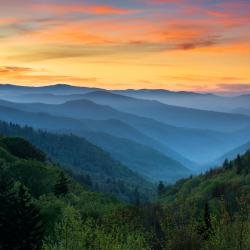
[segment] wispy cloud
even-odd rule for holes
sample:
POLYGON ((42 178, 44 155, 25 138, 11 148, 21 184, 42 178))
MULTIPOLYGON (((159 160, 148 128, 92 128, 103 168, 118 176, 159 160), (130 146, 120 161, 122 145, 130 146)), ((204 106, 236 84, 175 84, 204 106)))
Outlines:
POLYGON ((190 41, 185 43, 181 43, 176 45, 175 49, 182 50, 189 50, 202 47, 209 47, 214 45, 217 44, 217 39, 211 40, 211 39, 209 40, 204 40, 190 41))
POLYGON ((126 44, 122 44, 98 45, 69 45, 57 44, 46 46, 37 46, 34 48, 30 48, 23 47, 19 51, 21 52, 10 56, 5 57, 6 61, 31 62, 35 62, 51 60, 57 60, 67 58, 90 58, 95 57, 97 58, 101 56, 108 56, 125 55, 129 54, 134 55, 135 58, 140 54, 148 53, 154 51, 159 50, 159 45, 151 44, 145 44, 142 46, 135 44, 131 45, 130 43, 126 44))
POLYGON ((33 71, 31 68, 25 67, 9 66, 0 66, 0 74, 1 76, 8 75, 16 75, 29 73, 33 71))
MULTIPOLYGON (((191 82, 198 82, 202 83, 206 82, 210 82, 211 84, 216 83, 217 86, 219 86, 218 82, 228 82, 228 81, 232 82, 236 82, 237 81, 241 82, 247 80, 243 77, 233 76, 220 76, 202 75, 196 75, 184 74, 180 74, 182 75, 178 75, 170 77, 171 76, 164 77, 162 78, 168 79, 172 79, 185 81, 186 83, 191 82)), ((224 84, 220 85, 223 86, 223 85, 224 84)), ((225 86, 227 86, 226 84, 225 86)))
POLYGON ((112 6, 106 5, 86 5, 80 4, 82 5, 66 4, 34 4, 36 5, 31 5, 30 9, 36 12, 43 12, 55 14, 68 14, 77 13, 98 14, 102 15, 105 14, 117 14, 121 15, 126 14, 132 14, 140 12, 140 10, 124 8, 120 8, 112 6))
POLYGON ((88 83, 96 83, 98 79, 94 77, 90 78, 79 77, 63 75, 59 75, 47 74, 42 70, 37 70, 30 68, 26 67, 8 66, 0 66, 0 72, 1 82, 4 82, 8 81, 16 83, 24 83, 35 82, 39 84, 42 83, 49 83, 47 84, 54 83, 62 82, 73 83, 83 83, 81 84, 88 83))

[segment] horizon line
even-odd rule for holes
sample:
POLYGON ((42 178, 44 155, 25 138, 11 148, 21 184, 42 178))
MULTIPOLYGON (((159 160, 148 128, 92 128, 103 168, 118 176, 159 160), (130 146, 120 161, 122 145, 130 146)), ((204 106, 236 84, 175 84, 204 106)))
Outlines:
POLYGON ((228 96, 238 96, 246 94, 250 94, 250 91, 237 91, 239 92, 233 91, 205 91, 185 90, 173 90, 161 88, 127 88, 119 89, 105 88, 92 86, 82 86, 66 83, 56 83, 41 85, 33 85, 35 86, 28 85, 9 83, 0 83, 0 86, 9 86, 25 88, 42 88, 58 86, 64 86, 77 88, 94 89, 100 90, 115 91, 127 91, 132 90, 137 91, 144 90, 159 91, 163 91, 175 93, 190 93, 207 95, 228 96))

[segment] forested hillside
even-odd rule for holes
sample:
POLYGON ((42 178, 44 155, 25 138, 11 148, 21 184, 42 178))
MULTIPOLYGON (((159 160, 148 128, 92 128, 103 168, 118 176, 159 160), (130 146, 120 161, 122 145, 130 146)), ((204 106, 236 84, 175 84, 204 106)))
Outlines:
POLYGON ((160 203, 165 211, 168 211, 168 218, 173 226, 170 235, 177 241, 170 244, 175 246, 174 249, 228 249, 232 250, 239 249, 250 249, 250 151, 241 156, 239 154, 236 159, 231 161, 225 160, 223 167, 212 169, 201 175, 196 177, 192 177, 178 181, 175 185, 167 187, 160 185, 160 203))
POLYGON ((110 197, 91 192, 62 170, 58 165, 48 162, 45 154, 24 140, 18 138, 0 137, 0 231, 0 249, 55 250, 69 249, 74 250, 96 249, 105 250, 115 250, 119 249, 130 250, 199 250, 217 250, 226 249, 233 250, 237 249, 248 250, 250 245, 249 203, 250 177, 250 152, 238 157, 233 161, 226 161, 221 168, 211 170, 202 175, 182 180, 172 186, 167 187, 161 182, 158 187, 159 203, 141 205, 138 199, 135 206, 123 204, 110 197))
MULTIPOLYGON (((98 147, 90 143, 86 140, 72 135, 66 135, 54 134, 43 131, 36 131, 29 127, 21 127, 17 125, 0 122, 0 134, 7 136, 17 136, 22 137, 28 140, 46 153, 49 158, 74 174, 78 180, 93 190, 113 194, 121 199, 134 202, 136 192, 140 192, 142 201, 153 197, 153 185, 135 173, 119 162, 112 159, 109 154, 98 147)), ((21 148, 21 145, 16 144, 16 149, 21 148)))
POLYGON ((84 188, 57 166, 51 163, 46 162, 43 153, 35 148, 26 141, 15 138, 0 137, 0 205, 0 249, 7 250, 21 249, 26 250, 34 250, 38 249, 49 250, 70 249, 74 250, 87 249, 143 249, 146 244, 142 231, 126 222, 126 206, 113 199, 103 195, 91 192, 84 188))

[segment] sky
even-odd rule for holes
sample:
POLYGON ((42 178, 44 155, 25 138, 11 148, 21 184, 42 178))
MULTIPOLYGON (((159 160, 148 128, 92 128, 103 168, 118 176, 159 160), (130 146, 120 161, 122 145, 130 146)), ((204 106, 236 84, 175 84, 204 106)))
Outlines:
POLYGON ((87 1, 79 0, 0 0, 0 83, 8 83, 22 85, 37 86, 61 83, 83 86, 91 86, 112 89, 139 88, 179 90, 206 92, 250 92, 250 0, 153 0, 91 0, 87 1))

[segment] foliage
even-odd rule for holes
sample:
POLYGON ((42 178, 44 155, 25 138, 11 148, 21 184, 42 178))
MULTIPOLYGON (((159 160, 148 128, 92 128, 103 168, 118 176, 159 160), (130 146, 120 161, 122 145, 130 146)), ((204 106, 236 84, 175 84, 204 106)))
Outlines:
POLYGON ((1 139, 1 142, 4 148, 5 148, 11 153, 15 156, 20 158, 27 159, 31 159, 40 161, 44 161, 47 159, 46 158, 45 154, 38 149, 33 146, 25 140, 21 138, 13 138, 7 137, 1 139))
POLYGON ((63 173, 59 166, 48 162, 18 156, 13 152, 9 151, 1 138, 0 152, 4 152, 0 156, 0 249, 79 250, 166 250, 235 250, 249 250, 250 240, 249 202, 250 178, 249 174, 250 160, 250 152, 236 159, 225 164, 221 168, 213 169, 202 175, 181 180, 172 186, 166 186, 160 182, 160 194, 158 202, 151 204, 144 204, 139 201, 138 189, 134 188, 135 198, 132 202, 136 205, 125 204, 107 195, 93 192, 81 184, 66 172, 63 173), (55 188, 59 183, 61 193, 54 194, 55 188), (12 241, 14 236, 17 241, 12 241))
POLYGON ((4 172, 0 172, 1 176, 0 181, 1 185, 0 200, 1 204, 0 209, 0 249, 34 250, 36 249, 40 249, 42 237, 43 237, 43 223, 40 216, 40 211, 32 201, 27 189, 23 184, 20 184, 17 189, 18 190, 13 190, 14 186, 12 185, 14 184, 8 176, 4 172))
POLYGON ((67 178, 63 172, 61 172, 57 183, 56 183, 54 188, 54 192, 56 196, 60 196, 60 195, 64 196, 68 193, 69 189, 68 186, 68 182, 67 178))
POLYGON ((13 155, 23 159, 31 159, 39 161, 44 161, 45 156, 40 150, 46 153, 48 159, 58 164, 65 169, 75 178, 81 183, 89 187, 94 191, 99 191, 111 194, 124 201, 129 201, 134 198, 134 190, 137 186, 142 200, 146 201, 152 197, 154 185, 135 173, 119 162, 113 159, 108 153, 84 139, 73 135, 66 135, 49 133, 41 130, 37 131, 30 127, 22 127, 18 125, 10 123, 0 122, 0 134, 7 136, 17 136, 22 138, 14 138, 6 137, 1 139, 3 148, 10 152, 13 155), (37 147, 29 146, 30 144, 25 140, 27 140, 37 147))

